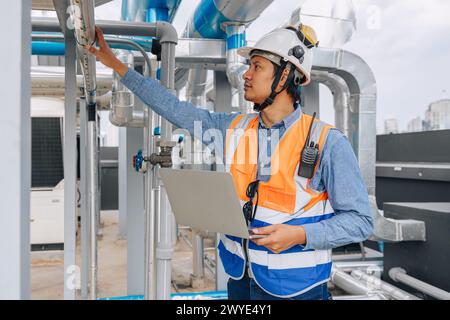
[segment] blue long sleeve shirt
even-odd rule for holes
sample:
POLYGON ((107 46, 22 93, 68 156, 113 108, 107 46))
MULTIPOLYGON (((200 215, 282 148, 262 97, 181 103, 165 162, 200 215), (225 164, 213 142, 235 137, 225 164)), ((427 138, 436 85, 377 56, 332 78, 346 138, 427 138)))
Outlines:
MULTIPOLYGON (((370 209, 367 190, 362 178, 357 159, 347 138, 339 130, 331 129, 323 148, 318 170, 310 183, 310 188, 319 191, 327 191, 330 203, 334 210, 335 215, 330 219, 315 223, 303 225, 306 235, 305 250, 313 249, 318 250, 330 249, 366 240, 373 233, 373 221, 370 209)), ((122 79, 122 83, 154 111, 177 127, 188 130, 190 134, 207 144, 223 145, 227 129, 238 114, 210 112, 204 109, 198 108, 188 102, 181 101, 155 80, 143 76, 135 71, 130 69, 122 79), (211 129, 220 130, 221 135, 212 137, 201 133, 211 129)), ((264 146, 264 156, 260 156, 259 162, 258 179, 267 181, 270 177, 270 155, 274 147, 271 137, 275 131, 280 139, 289 127, 302 115, 299 107, 296 111, 287 116, 284 120, 270 128, 266 128, 260 118, 258 134, 259 144, 264 146)), ((221 150, 217 147, 216 152, 221 150)))

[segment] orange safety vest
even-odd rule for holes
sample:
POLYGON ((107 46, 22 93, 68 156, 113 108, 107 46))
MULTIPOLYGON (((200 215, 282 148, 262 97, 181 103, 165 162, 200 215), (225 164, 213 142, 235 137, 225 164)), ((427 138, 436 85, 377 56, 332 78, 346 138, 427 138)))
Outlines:
MULTIPOLYGON (((268 182, 260 182, 258 190, 258 207, 255 218, 250 227, 254 228, 277 224, 302 225, 309 223, 316 223, 332 217, 334 213, 329 203, 327 193, 313 190, 309 187, 310 180, 297 175, 301 152, 305 144, 312 117, 302 113, 300 118, 289 128, 280 140, 271 158, 271 176, 268 182)), ((268 293, 280 297, 292 297, 303 293, 328 280, 331 272, 331 250, 305 250, 300 244, 276 255, 267 249, 249 241, 246 248, 251 272, 257 284, 268 293)), ((242 205, 249 200, 246 195, 247 185, 256 180, 258 152, 258 130, 259 120, 258 115, 238 115, 227 132, 225 155, 226 170, 232 174, 237 192, 242 205)), ((240 279, 244 274, 246 261, 243 249, 243 239, 222 234, 219 246, 219 253, 225 270, 233 279, 240 279)), ((329 130, 332 126, 315 119, 310 139, 319 145, 319 152, 322 153, 329 130)), ((318 162, 314 173, 318 170, 318 162)))

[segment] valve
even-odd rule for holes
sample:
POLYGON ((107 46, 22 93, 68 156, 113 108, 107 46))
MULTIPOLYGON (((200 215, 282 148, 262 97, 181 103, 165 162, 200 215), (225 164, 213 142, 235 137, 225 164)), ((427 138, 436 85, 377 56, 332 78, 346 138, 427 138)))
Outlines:
POLYGON ((163 168, 171 168, 173 164, 172 161, 172 152, 173 148, 177 145, 176 142, 169 141, 163 140, 157 141, 157 145, 160 149, 160 153, 154 153, 149 156, 143 156, 142 150, 139 150, 137 154, 133 158, 133 168, 137 171, 135 172, 140 172, 145 173, 147 170, 147 162, 154 166, 159 165, 163 168))
POLYGON ((157 145, 160 149, 160 153, 154 153, 148 157, 144 157, 144 161, 149 162, 154 166, 159 164, 162 168, 171 168, 173 164, 172 161, 172 151, 175 146, 176 146, 176 142, 163 140, 157 141, 157 145))
POLYGON ((144 166, 144 162, 145 160, 143 155, 142 150, 139 150, 137 154, 134 156, 133 157, 133 167, 136 171, 137 172, 142 172, 144 166))

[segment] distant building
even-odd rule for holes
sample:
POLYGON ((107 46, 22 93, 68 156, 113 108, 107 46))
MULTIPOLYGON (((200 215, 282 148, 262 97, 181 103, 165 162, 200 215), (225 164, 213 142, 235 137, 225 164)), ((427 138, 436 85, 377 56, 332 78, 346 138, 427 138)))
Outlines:
POLYGON ((419 116, 409 121, 407 127, 407 132, 420 132, 424 130, 424 127, 422 118, 419 116))
POLYGON ((385 119, 385 128, 384 133, 387 134, 395 134, 399 133, 399 131, 398 122, 396 118, 385 119))
POLYGON ((450 99, 443 99, 430 104, 425 114, 425 120, 428 130, 441 130, 450 129, 450 99))

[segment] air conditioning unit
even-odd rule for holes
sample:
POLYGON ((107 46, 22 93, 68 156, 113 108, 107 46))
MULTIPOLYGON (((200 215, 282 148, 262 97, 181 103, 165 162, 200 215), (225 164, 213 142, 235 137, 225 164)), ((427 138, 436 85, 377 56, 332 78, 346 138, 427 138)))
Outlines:
POLYGON ((62 99, 48 98, 37 98, 33 97, 31 100, 32 142, 32 175, 30 211, 31 222, 30 229, 30 240, 32 250, 39 250, 62 249, 64 242, 64 190, 63 149, 63 135, 64 103, 62 99))

